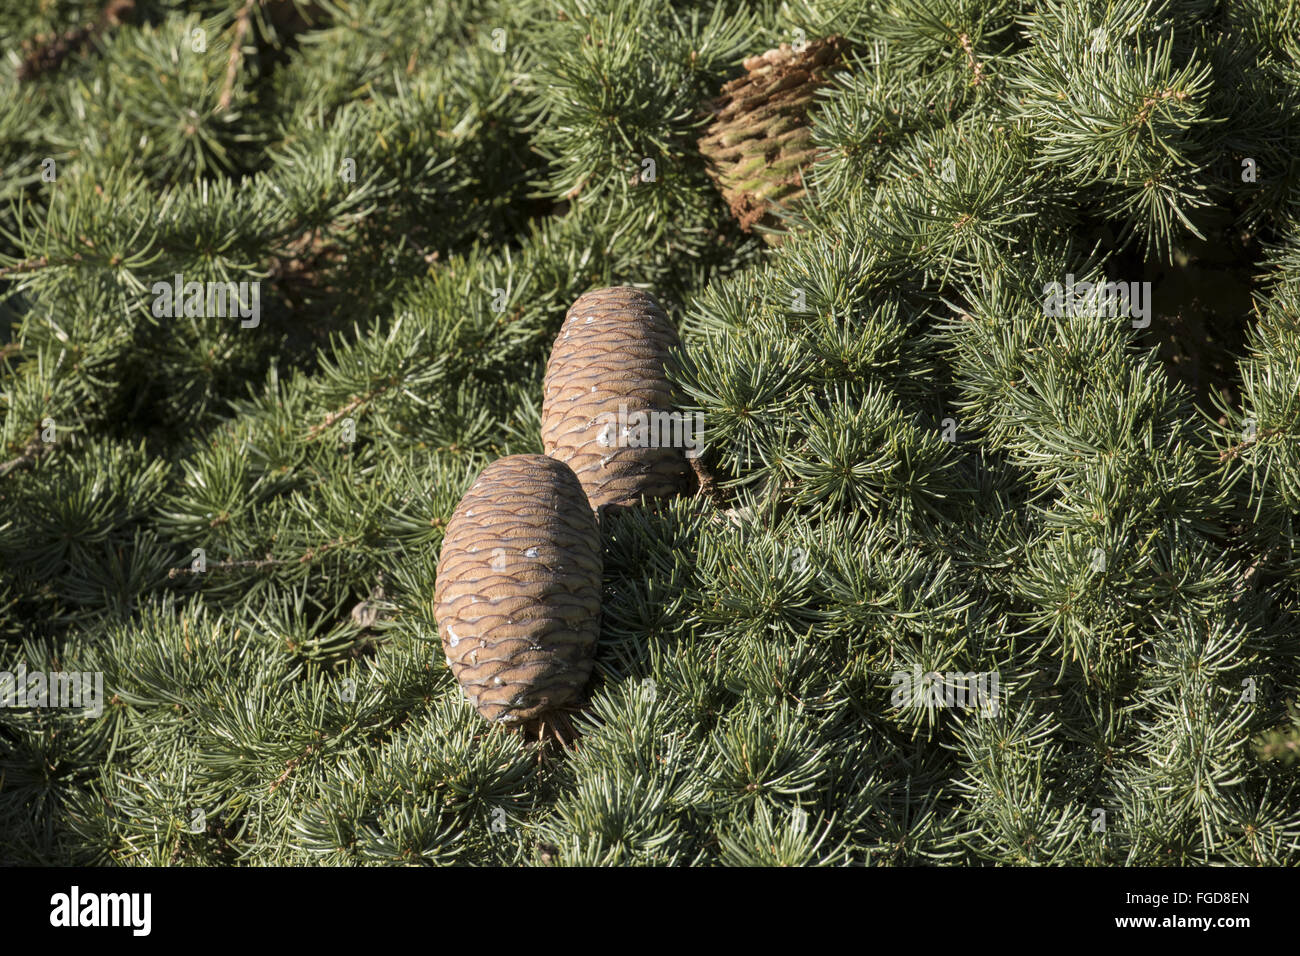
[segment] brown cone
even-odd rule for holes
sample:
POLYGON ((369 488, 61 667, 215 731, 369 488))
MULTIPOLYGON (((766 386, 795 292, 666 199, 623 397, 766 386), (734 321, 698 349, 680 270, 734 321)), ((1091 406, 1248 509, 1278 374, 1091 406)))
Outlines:
POLYGON ((669 497, 684 490, 690 471, 683 439, 692 419, 681 418, 682 433, 670 436, 663 427, 647 427, 643 434, 636 432, 636 412, 675 412, 675 393, 665 374, 672 367, 681 342, 674 327, 651 294, 629 287, 614 287, 587 292, 573 304, 553 346, 544 381, 542 436, 546 454, 567 463, 578 477, 593 507, 636 504, 642 497, 669 497), (631 434, 619 434, 628 419, 632 421, 631 434), (680 447, 647 447, 666 442, 680 447))
POLYGON ((515 455, 497 460, 485 468, 457 506, 447 526, 437 570, 435 615, 445 654, 454 675, 482 717, 490 721, 511 722, 531 720, 575 700, 590 676, 599 629, 602 577, 602 546, 598 523, 575 475, 565 464, 542 455, 515 455))
POLYGON ((789 206, 804 196, 804 173, 816 157, 806 114, 817 89, 829 82, 830 75, 841 63, 849 45, 842 37, 831 36, 812 42, 799 54, 787 44, 745 61, 746 74, 727 83, 711 107, 712 121, 698 146, 732 211, 745 232, 761 226, 764 239, 775 244, 780 234, 767 231, 780 225, 772 210, 777 206, 789 206))

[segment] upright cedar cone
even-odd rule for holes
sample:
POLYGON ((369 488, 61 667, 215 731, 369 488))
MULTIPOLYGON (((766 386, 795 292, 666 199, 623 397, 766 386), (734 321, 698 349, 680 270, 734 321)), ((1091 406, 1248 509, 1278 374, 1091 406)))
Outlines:
MULTIPOLYGON (((771 229, 779 223, 772 206, 788 206, 805 194, 803 174, 816 156, 806 113, 817 89, 829 82, 830 74, 840 65, 849 45, 843 38, 833 36, 810 43, 798 54, 787 44, 744 62, 747 74, 728 82, 710 108, 713 120, 698 146, 734 215, 746 232, 758 225, 771 229)), ((762 236, 771 243, 779 242, 779 236, 763 230, 762 236)))
POLYGON ((636 504, 641 497, 669 497, 684 489, 690 470, 685 447, 694 444, 694 420, 677 412, 674 391, 665 374, 672 367, 681 342, 674 327, 651 294, 629 287, 614 287, 587 292, 573 304, 553 346, 544 381, 542 436, 546 454, 572 466, 593 507, 636 504))
POLYGON ((597 521, 579 483, 567 465, 546 456, 521 454, 499 459, 486 467, 459 503, 448 524, 437 569, 435 596, 438 628, 449 665, 471 702, 486 720, 504 722, 530 721, 575 699, 590 676, 599 629, 602 577, 602 545, 597 521))

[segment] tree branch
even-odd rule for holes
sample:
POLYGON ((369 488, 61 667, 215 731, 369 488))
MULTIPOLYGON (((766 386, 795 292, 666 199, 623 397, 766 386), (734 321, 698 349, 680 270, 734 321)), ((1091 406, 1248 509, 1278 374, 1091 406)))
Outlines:
POLYGON ((228 109, 233 98, 234 86, 243 57, 242 47, 244 38, 248 31, 253 8, 259 0, 247 0, 237 16, 234 33, 222 89, 215 112, 223 112, 228 109))

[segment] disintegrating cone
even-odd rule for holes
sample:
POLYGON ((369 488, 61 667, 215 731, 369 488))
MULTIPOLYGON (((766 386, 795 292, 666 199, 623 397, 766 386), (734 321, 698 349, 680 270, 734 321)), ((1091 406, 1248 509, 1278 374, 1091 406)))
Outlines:
POLYGON ((438 565, 435 594, 437 625, 449 666, 472 703, 486 720, 510 723, 529 720, 552 712, 575 699, 590 677, 599 628, 602 578, 602 546, 598 523, 578 481, 567 465, 542 455, 515 455, 497 460, 485 468, 457 506, 447 526, 438 565))
POLYGON ((699 441, 698 417, 680 413, 666 372, 673 367, 681 343, 674 327, 651 294, 629 287, 615 287, 587 292, 572 305, 554 344, 545 375, 541 433, 546 453, 572 467, 593 507, 636 504, 640 498, 671 497, 684 489, 692 473, 685 453, 699 441))
MULTIPOLYGON (((817 89, 827 84, 849 48, 846 40, 833 36, 810 43, 801 53, 795 53, 788 44, 745 61, 746 74, 727 83, 711 108, 713 120, 698 145, 733 214, 746 232, 756 227, 775 228, 779 221, 772 210, 777 206, 789 206, 804 195, 804 173, 816 155, 806 113, 817 89)), ((762 236, 770 242, 778 241, 777 235, 763 230, 762 236)))

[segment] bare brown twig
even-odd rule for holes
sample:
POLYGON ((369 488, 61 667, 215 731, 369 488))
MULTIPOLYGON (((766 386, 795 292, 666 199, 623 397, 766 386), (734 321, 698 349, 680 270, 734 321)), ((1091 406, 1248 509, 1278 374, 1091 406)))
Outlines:
POLYGON ((343 407, 327 414, 323 422, 313 426, 308 430, 308 441, 317 439, 322 433, 339 421, 385 392, 397 385, 399 380, 395 378, 379 386, 362 396, 355 396, 343 407))
POLYGON ((5 477, 13 471, 31 466, 50 449, 50 444, 42 441, 38 436, 29 442, 19 456, 0 465, 0 478, 5 477))
POLYGON ((36 271, 48 267, 50 263, 47 256, 41 256, 31 259, 23 260, 7 267, 0 267, 0 279, 4 279, 10 276, 36 271))
POLYGON ((978 86, 982 81, 982 76, 983 64, 978 61, 974 54, 973 47, 969 37, 966 33, 962 33, 959 37, 959 41, 968 61, 973 73, 972 86, 978 86))
POLYGON ((721 510, 726 510, 728 502, 726 497, 718 486, 715 478, 709 470, 700 460, 698 456, 689 459, 692 468, 697 478, 699 485, 698 495, 702 495, 708 498, 713 505, 721 510))
POLYGON ((253 8, 259 0, 246 0, 237 17, 222 89, 215 112, 223 112, 228 109, 233 98, 234 87, 243 55, 243 40, 249 29, 253 8))
POLYGON ((197 574, 210 572, 245 568, 257 570, 295 564, 305 564, 338 547, 358 543, 359 538, 346 539, 336 538, 319 547, 310 548, 301 555, 283 558, 273 558, 269 556, 259 559, 229 560, 208 564, 202 572, 191 567, 169 569, 168 578, 173 579, 183 575, 197 574))
POLYGON ((1219 461, 1222 462, 1239 457, 1242 452, 1263 440, 1274 437, 1284 433, 1282 428, 1273 428, 1259 431, 1252 437, 1226 449, 1219 454, 1219 461))
POLYGON ((300 762, 309 756, 314 752, 316 745, 312 744, 307 747, 298 757, 292 758, 286 763, 285 768, 281 775, 271 784, 269 789, 272 793, 280 786, 287 781, 292 772, 296 769, 300 762))

